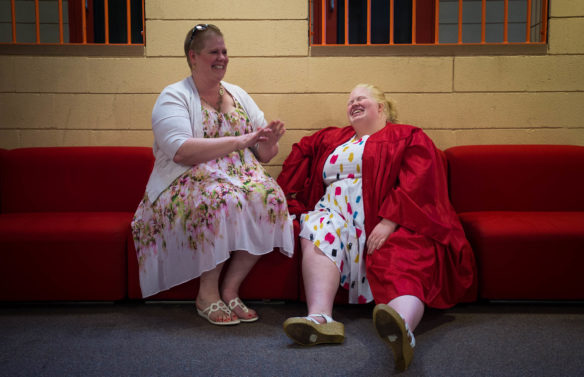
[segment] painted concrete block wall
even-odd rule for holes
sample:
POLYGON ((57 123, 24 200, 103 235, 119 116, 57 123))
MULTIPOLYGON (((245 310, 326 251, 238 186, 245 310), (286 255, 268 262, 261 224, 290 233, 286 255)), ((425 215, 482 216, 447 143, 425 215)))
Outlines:
POLYGON ((251 94, 270 119, 279 118, 286 122, 288 131, 281 142, 281 152, 268 166, 275 175, 294 142, 301 137, 325 126, 346 124, 345 105, 349 90, 359 82, 377 84, 397 101, 400 121, 422 127, 440 148, 466 144, 521 143, 584 144, 584 43, 580 37, 584 32, 584 2, 565 0, 550 0, 549 45, 546 55, 478 56, 419 56, 321 57, 311 56, 308 41, 308 2, 303 0, 288 1, 282 0, 176 0, 171 3, 163 0, 146 0, 146 44, 144 56, 134 57, 33 56, 0 55, 0 148, 73 145, 151 145, 153 140, 150 125, 151 110, 158 93, 167 85, 190 75, 181 46, 188 29, 197 23, 215 23, 224 32, 230 58, 226 80, 240 85, 251 94))

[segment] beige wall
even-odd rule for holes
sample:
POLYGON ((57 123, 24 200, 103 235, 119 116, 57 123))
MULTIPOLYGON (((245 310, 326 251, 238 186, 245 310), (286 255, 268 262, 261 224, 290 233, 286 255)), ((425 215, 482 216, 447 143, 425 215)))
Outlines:
POLYGON ((189 74, 185 59, 182 55, 182 41, 187 29, 197 22, 213 22, 223 30, 231 59, 226 80, 240 85, 254 97, 269 119, 279 118, 285 121, 289 130, 282 141, 281 153, 271 163, 270 171, 277 172, 292 144, 302 136, 324 126, 345 124, 345 104, 348 93, 356 83, 365 82, 376 84, 388 92, 397 101, 400 121, 422 127, 440 148, 466 144, 521 143, 584 144, 584 39, 584 2, 565 0, 550 0, 549 47, 546 55, 317 57, 311 56, 308 44, 308 1, 260 0, 173 0, 172 5, 166 0, 146 0, 146 42, 145 57, 65 57, 0 55, 0 148, 38 146, 89 145, 151 145, 150 114, 155 98, 165 85, 180 80, 189 74))

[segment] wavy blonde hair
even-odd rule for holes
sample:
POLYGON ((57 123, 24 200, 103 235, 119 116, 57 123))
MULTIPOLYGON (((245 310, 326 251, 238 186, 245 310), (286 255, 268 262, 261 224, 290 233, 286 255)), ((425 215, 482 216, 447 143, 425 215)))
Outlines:
POLYGON ((359 88, 363 88, 368 89, 370 93, 372 98, 378 103, 382 104, 384 109, 384 113, 387 121, 394 123, 398 123, 397 114, 397 110, 396 105, 394 100, 386 96, 384 92, 376 86, 369 84, 357 84, 354 89, 359 88))

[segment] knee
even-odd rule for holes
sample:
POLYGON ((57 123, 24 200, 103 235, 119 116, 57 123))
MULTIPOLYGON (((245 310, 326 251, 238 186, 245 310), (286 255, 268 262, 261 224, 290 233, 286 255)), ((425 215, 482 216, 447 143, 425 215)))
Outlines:
POLYGON ((310 240, 303 238, 301 238, 301 249, 303 258, 312 258, 325 255, 323 251, 319 248, 310 240))

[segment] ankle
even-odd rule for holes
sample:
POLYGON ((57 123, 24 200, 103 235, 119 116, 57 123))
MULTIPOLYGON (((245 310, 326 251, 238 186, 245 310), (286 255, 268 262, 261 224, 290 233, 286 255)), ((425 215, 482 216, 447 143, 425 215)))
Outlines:
POLYGON ((201 308, 205 308, 214 303, 222 299, 218 296, 205 296, 201 295, 197 297, 195 301, 196 305, 201 308))
POLYGON ((240 296, 239 295, 238 291, 228 290, 224 290, 221 292, 221 296, 224 301, 227 302, 231 301, 231 300, 236 298, 240 296))
POLYGON ((327 323, 330 321, 334 321, 332 318, 332 316, 330 316, 324 313, 311 313, 313 314, 309 314, 306 316, 316 321, 321 324, 327 323))

